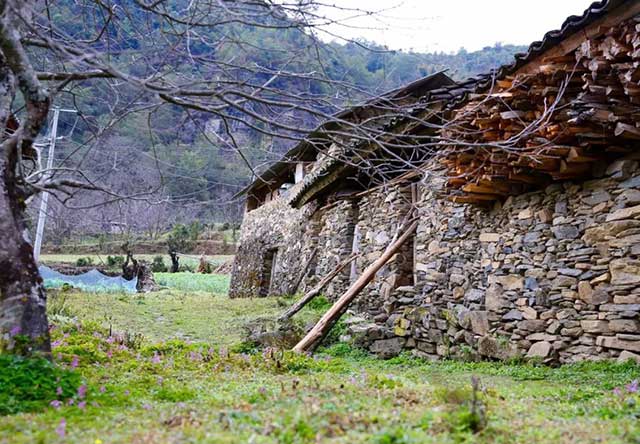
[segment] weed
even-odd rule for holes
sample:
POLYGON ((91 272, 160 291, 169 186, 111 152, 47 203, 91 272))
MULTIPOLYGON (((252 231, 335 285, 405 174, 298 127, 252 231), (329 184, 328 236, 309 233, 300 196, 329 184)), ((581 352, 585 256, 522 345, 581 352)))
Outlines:
POLYGON ((77 373, 60 368, 44 358, 25 358, 9 354, 0 354, 0 415, 4 415, 41 410, 54 400, 71 398, 75 395, 80 383, 80 377, 77 373))

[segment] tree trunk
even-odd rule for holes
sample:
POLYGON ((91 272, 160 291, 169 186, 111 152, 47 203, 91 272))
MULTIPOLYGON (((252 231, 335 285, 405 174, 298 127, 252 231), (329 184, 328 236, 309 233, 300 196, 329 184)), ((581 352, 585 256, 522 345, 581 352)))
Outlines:
POLYGON ((51 349, 46 312, 46 294, 33 255, 33 250, 29 240, 26 226, 23 200, 15 186, 14 173, 5 160, 1 158, 0 166, 0 351, 9 351, 16 354, 31 355, 39 352, 50 356, 51 349))
POLYGON ((390 244, 380 257, 370 265, 354 283, 322 317, 318 322, 307 334, 292 350, 299 353, 307 351, 311 351, 319 344, 321 340, 330 330, 347 308, 353 300, 368 283, 372 280, 379 269, 386 263, 387 263, 413 233, 416 229, 418 224, 417 220, 414 220, 399 238, 390 244))
POLYGON ((177 252, 171 251, 169 253, 171 260, 172 263, 170 271, 171 273, 175 273, 179 271, 179 260, 177 252))

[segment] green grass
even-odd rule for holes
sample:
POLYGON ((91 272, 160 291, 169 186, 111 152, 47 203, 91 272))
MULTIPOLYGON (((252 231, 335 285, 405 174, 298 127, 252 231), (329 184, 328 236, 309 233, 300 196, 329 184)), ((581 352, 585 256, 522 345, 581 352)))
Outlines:
MULTIPOLYGON (((518 364, 441 362, 429 363, 404 355, 384 362, 341 343, 323 350, 313 358, 272 350, 243 354, 233 352, 242 338, 242 325, 249 320, 282 312, 282 301, 275 298, 251 299, 230 299, 221 294, 167 290, 142 296, 110 294, 56 293, 52 295, 54 354, 56 364, 76 374, 88 388, 86 396, 63 394, 59 409, 46 405, 34 412, 0 417, 0 443, 313 443, 317 442, 402 444, 417 443, 640 443, 640 398, 626 392, 625 386, 640 376, 640 367, 631 364, 585 363, 557 368, 518 364), (487 410, 488 426, 476 434, 471 431, 478 421, 470 412, 470 380, 473 375, 479 377, 483 388, 478 395, 487 410), (66 423, 64 439, 55 432, 64 417, 66 423), (624 397, 612 393, 619 386, 624 397)), ((317 318, 326 304, 299 313, 305 321, 317 318)))
MULTIPOLYGON (((66 263, 75 264, 79 258, 91 258, 94 265, 106 265, 108 255, 84 254, 86 255, 64 254, 41 254, 41 262, 45 264, 56 263, 66 263)), ((205 256, 211 263, 214 268, 232 259, 234 255, 211 255, 205 256)), ((181 265, 186 265, 195 269, 199 263, 199 256, 193 254, 193 257, 181 257, 180 260, 181 265)), ((157 254, 135 254, 135 258, 151 263, 157 254)), ((170 257, 166 254, 161 254, 167 267, 171 264, 170 257)))
POLYGON ((154 273, 154 277, 159 285, 168 287, 176 290, 190 292, 208 292, 220 294, 226 294, 229 286, 230 276, 221 274, 200 274, 184 272, 178 273, 154 273))

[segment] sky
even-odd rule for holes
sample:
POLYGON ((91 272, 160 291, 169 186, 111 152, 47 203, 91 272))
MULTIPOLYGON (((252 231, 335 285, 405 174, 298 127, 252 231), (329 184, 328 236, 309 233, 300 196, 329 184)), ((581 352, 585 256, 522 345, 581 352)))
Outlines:
MULTIPOLYGON (((351 8, 375 12, 376 14, 367 16, 353 11, 337 10, 328 6, 321 10, 325 16, 341 20, 341 24, 327 27, 327 32, 347 38, 362 38, 386 45, 391 49, 413 50, 417 52, 432 52, 436 51, 455 52, 462 47, 471 51, 498 43, 527 45, 536 40, 540 40, 547 31, 558 29, 569 15, 580 15, 592 2, 588 0, 380 0, 325 0, 326 5, 336 5, 340 8, 351 8)), ((333 36, 325 35, 323 39, 334 40, 333 36)))

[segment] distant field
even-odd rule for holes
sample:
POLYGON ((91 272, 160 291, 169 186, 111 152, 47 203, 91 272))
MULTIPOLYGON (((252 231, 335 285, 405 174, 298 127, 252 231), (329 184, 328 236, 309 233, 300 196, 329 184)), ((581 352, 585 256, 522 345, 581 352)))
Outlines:
MULTIPOLYGON (((90 254, 86 255, 68 254, 41 254, 41 260, 44 264, 51 263, 74 263, 80 258, 91 258, 95 265, 106 264, 107 259, 107 255, 100 255, 90 254)), ((204 257, 215 267, 220 265, 225 262, 233 259, 233 255, 213 255, 204 257)), ((180 263, 192 267, 197 267, 199 260, 199 256, 195 255, 188 256, 180 257, 180 263)), ((159 255, 155 254, 137 254, 133 257, 148 262, 152 262, 154 257, 159 255)), ((169 266, 171 262, 170 257, 166 254, 162 255, 165 265, 169 266)))
POLYGON ((226 294, 229 287, 230 276, 222 274, 200 274, 184 272, 178 273, 154 273, 154 277, 159 285, 168 287, 168 288, 180 291, 197 292, 205 292, 221 294, 226 294))

